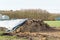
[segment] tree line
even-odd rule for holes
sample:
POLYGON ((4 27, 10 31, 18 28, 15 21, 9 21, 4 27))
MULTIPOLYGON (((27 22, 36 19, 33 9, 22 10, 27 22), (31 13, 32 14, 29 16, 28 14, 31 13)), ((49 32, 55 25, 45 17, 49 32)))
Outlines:
POLYGON ((39 9, 24 9, 20 10, 15 10, 17 11, 10 10, 8 11, 0 10, 0 14, 8 15, 10 18, 10 19, 17 18, 15 19, 20 18, 28 18, 33 19, 37 19, 50 20, 55 20, 56 17, 60 17, 60 14, 52 14, 45 10, 39 9))

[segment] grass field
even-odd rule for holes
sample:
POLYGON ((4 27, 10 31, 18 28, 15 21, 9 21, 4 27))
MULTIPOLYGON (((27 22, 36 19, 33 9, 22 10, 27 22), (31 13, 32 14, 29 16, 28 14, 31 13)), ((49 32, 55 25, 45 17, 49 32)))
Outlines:
POLYGON ((60 27, 60 21, 43 21, 52 27, 60 27))

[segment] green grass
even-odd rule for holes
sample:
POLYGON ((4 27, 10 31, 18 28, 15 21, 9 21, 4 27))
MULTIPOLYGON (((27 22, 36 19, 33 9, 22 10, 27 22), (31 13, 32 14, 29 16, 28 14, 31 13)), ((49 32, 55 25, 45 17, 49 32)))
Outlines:
POLYGON ((28 40, 24 38, 18 38, 15 36, 0 36, 0 40, 28 40))
POLYGON ((15 36, 7 36, 1 35, 5 32, 4 31, 0 31, 0 40, 28 40, 26 38, 22 38, 15 36))
POLYGON ((43 21, 52 27, 60 27, 60 21, 43 21))

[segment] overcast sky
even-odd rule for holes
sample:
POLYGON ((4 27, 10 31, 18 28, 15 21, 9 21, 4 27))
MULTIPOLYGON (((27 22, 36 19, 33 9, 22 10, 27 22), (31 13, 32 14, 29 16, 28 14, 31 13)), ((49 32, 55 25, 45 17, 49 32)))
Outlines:
POLYGON ((44 10, 48 10, 47 11, 55 13, 56 12, 60 13, 60 0, 0 0, 0 10, 14 10, 27 9, 39 9, 39 8, 44 10))

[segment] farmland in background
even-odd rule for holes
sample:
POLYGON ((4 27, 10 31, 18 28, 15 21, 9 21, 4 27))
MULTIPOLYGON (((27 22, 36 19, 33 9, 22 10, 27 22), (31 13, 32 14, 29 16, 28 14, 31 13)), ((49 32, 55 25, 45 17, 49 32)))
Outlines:
POLYGON ((53 27, 60 27, 60 21, 43 21, 46 23, 50 26, 53 27))

